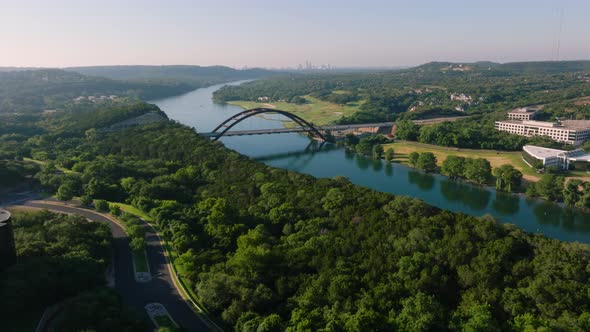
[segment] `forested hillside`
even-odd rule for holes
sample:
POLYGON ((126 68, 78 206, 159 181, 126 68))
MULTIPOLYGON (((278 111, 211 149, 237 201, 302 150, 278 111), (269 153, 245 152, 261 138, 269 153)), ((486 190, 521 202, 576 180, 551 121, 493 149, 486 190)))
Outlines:
POLYGON ((91 76, 97 76, 104 77, 116 80, 139 81, 174 81, 188 83, 196 87, 200 87, 229 81, 258 78, 274 75, 275 73, 268 70, 257 68, 238 70, 229 67, 221 66, 213 66, 207 67, 183 65, 170 65, 168 66, 105 66, 73 67, 65 68, 65 70, 71 71, 91 76))
POLYGON ((50 134, 28 139, 16 154, 45 156, 48 165, 36 175, 49 192, 68 191, 74 195, 129 203, 153 216, 163 233, 179 256, 175 261, 177 269, 209 309, 238 331, 446 331, 531 331, 535 330, 580 331, 590 330, 590 255, 587 246, 562 242, 526 233, 513 226, 502 225, 488 218, 476 218, 431 207, 418 200, 381 193, 354 185, 344 178, 320 179, 263 165, 198 136, 192 129, 173 123, 162 123, 88 137, 85 133, 50 134), (55 165, 71 169, 69 173, 55 174, 55 165))
MULTIPOLYGON (((503 114, 511 108, 561 102, 590 95, 590 61, 564 61, 560 62, 530 62, 499 64, 488 62, 468 63, 464 64, 435 62, 404 70, 363 73, 292 75, 256 81, 237 86, 226 87, 216 92, 214 96, 217 101, 222 102, 240 100, 255 101, 260 97, 268 97, 269 102, 284 100, 288 102, 297 102, 302 96, 309 95, 327 101, 339 104, 343 104, 353 101, 363 101, 357 113, 339 120, 340 123, 356 123, 386 121, 413 118, 428 118, 440 116, 453 116, 469 114, 488 114, 498 112, 503 114)), ((548 113, 546 118, 558 114, 548 113)), ((573 105, 574 109, 584 105, 573 105)))
POLYGON ((40 113, 47 109, 61 109, 70 108, 74 105, 78 108, 92 107, 96 104, 109 104, 115 99, 150 99, 180 94, 191 90, 195 88, 187 83, 175 82, 128 82, 88 76, 56 69, 42 69, 38 70, 31 70, 0 72, 0 115, 10 113, 40 113))
POLYGON ((213 67, 185 66, 112 66, 110 67, 78 67, 65 70, 55 69, 26 69, 6 68, 0 71, 0 114, 15 113, 39 113, 48 109, 82 109, 95 106, 95 104, 109 104, 116 100, 126 99, 137 100, 147 100, 177 95, 202 87, 230 81, 257 78, 274 75, 274 72, 261 69, 236 70, 228 67, 217 66, 213 67))

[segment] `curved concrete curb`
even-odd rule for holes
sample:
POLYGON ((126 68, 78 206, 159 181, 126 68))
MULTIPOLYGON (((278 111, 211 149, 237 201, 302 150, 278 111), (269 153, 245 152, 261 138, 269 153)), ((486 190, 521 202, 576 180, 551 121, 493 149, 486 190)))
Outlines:
POLYGON ((137 266, 135 260, 135 253, 132 253, 131 258, 132 256, 132 260, 134 271, 134 276, 136 281, 145 283, 151 281, 152 277, 150 267, 149 261, 147 257, 147 254, 146 249, 143 249, 143 254, 145 258, 147 270, 147 272, 138 272, 137 270, 137 266))
POLYGON ((164 306, 160 303, 149 303, 145 305, 145 307, 146 311, 151 320, 156 327, 156 328, 160 328, 160 326, 157 321, 155 317, 168 317, 173 324, 178 328, 179 326, 170 315, 164 306))

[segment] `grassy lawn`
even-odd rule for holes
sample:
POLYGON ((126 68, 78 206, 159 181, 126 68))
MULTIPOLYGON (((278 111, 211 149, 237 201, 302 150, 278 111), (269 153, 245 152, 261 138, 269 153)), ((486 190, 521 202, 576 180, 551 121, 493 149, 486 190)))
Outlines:
POLYGON ((279 109, 293 113, 301 117, 306 120, 318 125, 324 125, 329 124, 345 116, 355 113, 363 102, 362 101, 349 103, 345 105, 340 105, 319 100, 310 96, 304 96, 308 103, 304 104, 296 104, 284 102, 262 103, 247 101, 233 101, 228 103, 239 106, 245 109, 259 108, 261 107, 279 109))
POLYGON ((484 158, 488 160, 493 168, 498 167, 504 164, 510 164, 522 172, 525 180, 532 181, 537 181, 541 175, 537 173, 522 160, 521 156, 521 152, 511 152, 488 150, 461 149, 457 148, 439 146, 406 141, 398 141, 394 143, 384 145, 384 149, 392 147, 395 153, 395 161, 408 165, 408 156, 412 151, 421 152, 431 152, 435 155, 440 166, 447 156, 452 155, 473 158, 484 158))
POLYGON ((122 212, 123 211, 141 218, 149 222, 151 222, 154 220, 147 213, 131 205, 116 202, 110 202, 117 205, 121 208, 122 212))
MULTIPOLYGON (((30 162, 43 166, 47 164, 47 161, 35 160, 36 159, 26 158, 26 157, 22 159, 25 161, 30 162)), ((56 165, 56 168, 59 170, 63 171, 65 173, 70 174, 77 173, 75 172, 56 165)))
POLYGON ((134 272, 148 272, 148 265, 146 257, 145 251, 138 251, 132 250, 135 267, 136 271, 134 272))
POLYGON ((166 327, 176 330, 177 327, 169 317, 170 316, 164 315, 162 316, 155 316, 154 318, 160 327, 166 327))
MULTIPOLYGON (((436 156, 439 167, 448 155, 454 155, 472 158, 484 158, 488 160, 493 168, 499 167, 504 164, 510 164, 523 173, 523 177, 526 181, 535 182, 541 178, 542 174, 536 173, 534 169, 527 165, 522 159, 521 152, 512 152, 488 150, 468 149, 463 149, 425 144, 407 141, 398 141, 394 143, 384 145, 385 150, 390 147, 394 148, 395 156, 394 161, 409 165, 408 160, 408 156, 412 151, 421 152, 431 152, 436 156)), ((568 178, 578 178, 585 181, 590 181, 590 173, 579 171, 571 171, 564 175, 568 178)))

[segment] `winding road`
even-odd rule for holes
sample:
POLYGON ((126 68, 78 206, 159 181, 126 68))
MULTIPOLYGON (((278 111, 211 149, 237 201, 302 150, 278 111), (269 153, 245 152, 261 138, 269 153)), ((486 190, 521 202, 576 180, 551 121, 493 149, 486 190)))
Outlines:
POLYGON ((65 205, 61 203, 49 201, 30 201, 23 204, 25 206, 64 213, 81 215, 93 221, 109 223, 114 239, 114 255, 115 287, 122 296, 125 303, 135 308, 146 321, 150 322, 144 307, 148 303, 157 302, 164 305, 174 320, 183 328, 188 331, 218 331, 222 330, 209 320, 204 313, 197 311, 181 294, 174 280, 160 239, 151 226, 145 224, 146 229, 147 255, 152 275, 156 276, 151 281, 144 283, 137 282, 134 277, 134 273, 131 250, 129 246, 129 240, 124 230, 117 222, 106 215, 89 210, 65 205))

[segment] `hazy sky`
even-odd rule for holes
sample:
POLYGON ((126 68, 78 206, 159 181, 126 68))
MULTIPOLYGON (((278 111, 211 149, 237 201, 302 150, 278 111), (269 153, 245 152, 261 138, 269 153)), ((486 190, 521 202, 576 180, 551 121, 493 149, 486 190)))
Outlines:
POLYGON ((466 61, 489 60, 494 61, 553 60, 557 58, 557 43, 560 27, 560 12, 563 7, 560 59, 590 59, 590 0, 347 0, 192 0, 108 0, 96 1, 74 0, 0 0, 0 66, 39 66, 56 67, 84 65, 141 64, 182 64, 279 67, 294 66, 307 60, 317 64, 330 64, 338 66, 386 66, 413 65, 431 61, 466 61))

